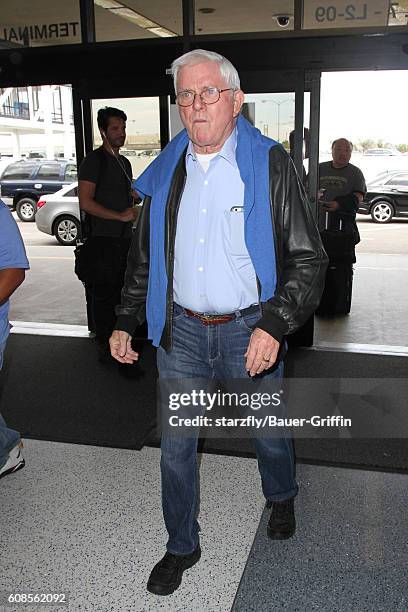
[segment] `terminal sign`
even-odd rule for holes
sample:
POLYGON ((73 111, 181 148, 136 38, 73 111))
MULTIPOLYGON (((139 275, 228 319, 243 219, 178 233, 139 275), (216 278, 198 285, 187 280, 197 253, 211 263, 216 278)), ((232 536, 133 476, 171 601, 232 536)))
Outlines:
POLYGON ((387 26, 389 17, 390 3, 388 0, 370 0, 365 2, 360 0, 356 0, 352 2, 337 0, 330 0, 326 1, 318 0, 304 0, 303 29, 313 29, 362 27, 379 26, 387 26))
POLYGON ((54 23, 36 25, 28 25, 5 28, 0 29, 0 37, 7 41, 28 45, 32 42, 36 43, 38 41, 65 38, 76 38, 79 34, 79 22, 75 21, 70 22, 54 23))

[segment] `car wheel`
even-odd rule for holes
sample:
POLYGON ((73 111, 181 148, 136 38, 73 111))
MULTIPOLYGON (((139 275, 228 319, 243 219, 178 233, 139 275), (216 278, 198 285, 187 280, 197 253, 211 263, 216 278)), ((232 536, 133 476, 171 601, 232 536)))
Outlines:
POLYGON ((30 198, 21 198, 16 205, 16 211, 19 218, 24 222, 32 222, 35 220, 35 216, 37 208, 37 204, 36 201, 30 198))
POLYGON ((377 201, 371 208, 370 213, 372 218, 374 222, 379 223, 389 223, 394 215, 394 208, 389 202, 384 200, 385 201, 377 201))
POLYGON ((67 216, 65 217, 61 217, 55 222, 53 232, 55 236, 59 243, 65 246, 70 246, 75 245, 77 239, 79 235, 80 227, 79 221, 74 218, 75 217, 67 216))

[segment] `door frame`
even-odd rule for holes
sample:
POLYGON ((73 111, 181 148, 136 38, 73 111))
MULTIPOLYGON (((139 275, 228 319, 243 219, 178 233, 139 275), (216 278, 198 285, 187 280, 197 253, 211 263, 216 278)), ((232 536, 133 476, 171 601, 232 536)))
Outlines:
MULTIPOLYGON (((246 71, 240 73, 242 90, 252 94, 259 93, 295 92, 295 106, 294 163, 299 176, 303 179, 303 155, 304 109, 305 92, 310 93, 309 152, 309 172, 307 184, 307 193, 314 217, 317 218, 317 203, 319 148, 320 98, 320 88, 321 70, 311 70, 298 69, 294 70, 246 71)), ((112 88, 110 84, 102 88, 99 82, 95 88, 90 81, 73 88, 73 103, 77 161, 78 167, 84 157, 93 147, 92 113, 91 104, 94 99, 112 98, 112 88)), ((162 92, 159 96, 160 145, 162 149, 169 142, 170 130, 170 108, 169 101, 175 96, 169 79, 167 95, 162 92)), ((309 346, 313 344, 314 321, 311 316, 306 324, 291 338, 291 344, 309 346)), ((121 85, 119 94, 115 89, 115 98, 136 98, 154 95, 150 90, 138 91, 136 97, 134 89, 121 85)))

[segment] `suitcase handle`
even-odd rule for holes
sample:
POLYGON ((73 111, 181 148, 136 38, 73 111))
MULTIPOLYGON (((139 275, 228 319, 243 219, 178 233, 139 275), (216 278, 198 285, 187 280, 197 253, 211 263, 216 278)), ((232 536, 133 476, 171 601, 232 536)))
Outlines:
MULTIPOLYGON (((328 230, 328 228, 329 222, 328 224, 329 216, 329 212, 326 211, 325 216, 325 230, 328 230)), ((341 218, 339 221, 339 231, 342 231, 343 221, 341 218)))

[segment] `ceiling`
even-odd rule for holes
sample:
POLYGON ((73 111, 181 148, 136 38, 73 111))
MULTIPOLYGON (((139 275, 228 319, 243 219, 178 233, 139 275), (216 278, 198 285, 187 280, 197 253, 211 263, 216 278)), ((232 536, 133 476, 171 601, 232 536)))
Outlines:
MULTIPOLYGON (((30 46, 37 46, 76 43, 80 43, 79 0, 66 0, 59 2, 52 0, 1 0, 2 4, 0 19, 0 36, 13 45, 21 45, 28 41, 30 46)), ((205 0, 196 0, 196 14, 195 25, 197 34, 269 31, 290 31, 293 27, 294 0, 205 0), (289 18, 286 27, 278 26, 277 15, 285 15, 289 18)), ((132 15, 147 18, 157 27, 165 28, 167 35, 178 36, 182 34, 182 0, 95 0, 96 41, 106 41, 148 38, 158 38, 156 33, 133 22, 132 15), (100 5, 130 8, 127 19, 100 5)), ((408 0, 401 0, 398 6, 393 6, 397 14, 389 20, 394 25, 403 25, 407 23, 408 15, 408 0)), ((312 12, 316 3, 312 0, 305 0, 312 12)), ((377 5, 385 4, 380 0, 373 0, 377 5)))

